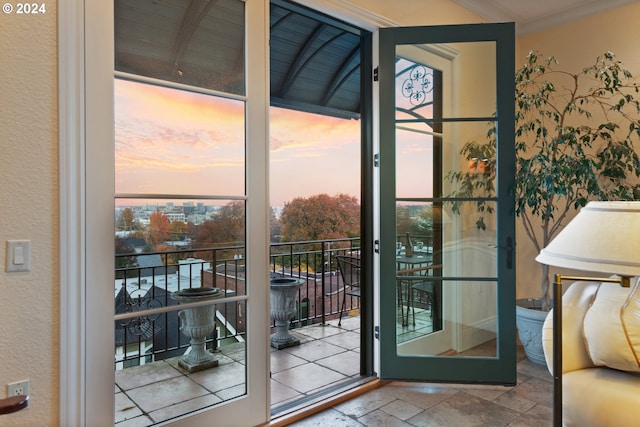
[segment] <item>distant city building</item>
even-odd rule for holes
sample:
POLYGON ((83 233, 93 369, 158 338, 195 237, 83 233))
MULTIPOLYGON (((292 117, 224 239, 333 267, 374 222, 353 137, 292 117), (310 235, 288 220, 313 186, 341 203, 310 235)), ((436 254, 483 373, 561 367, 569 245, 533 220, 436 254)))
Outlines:
POLYGON ((185 213, 179 209, 175 209, 169 212, 165 212, 165 214, 170 222, 185 222, 185 213))

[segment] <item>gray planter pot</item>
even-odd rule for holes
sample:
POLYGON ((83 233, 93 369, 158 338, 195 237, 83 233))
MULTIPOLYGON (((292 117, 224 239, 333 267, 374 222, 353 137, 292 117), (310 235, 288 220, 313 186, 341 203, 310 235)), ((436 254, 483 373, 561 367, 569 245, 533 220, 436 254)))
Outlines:
MULTIPOLYGON (((215 335, 215 321, 216 309, 214 305, 208 305, 193 308, 183 309, 178 312, 180 320, 180 329, 182 333, 190 339, 190 346, 186 353, 179 360, 178 365, 190 372, 194 372, 213 367, 218 366, 218 359, 206 349, 206 337, 211 334, 214 334, 214 344, 218 338, 215 335)), ((181 303, 191 303, 220 298, 224 296, 224 290, 217 288, 204 288, 200 287, 183 289, 172 293, 171 297, 181 303)))
POLYGON ((516 323, 518 334, 526 355, 529 360, 537 364, 546 365, 542 343, 542 327, 545 319, 548 313, 540 309, 540 301, 533 299, 520 299, 516 301, 516 323))
POLYGON ((293 278, 275 278, 270 280, 270 313, 272 318, 275 322, 276 331, 271 337, 270 341, 273 348, 280 349, 295 346, 300 344, 300 340, 296 337, 289 333, 289 328, 290 320, 296 315, 296 298, 299 288, 304 284, 305 280, 293 278))

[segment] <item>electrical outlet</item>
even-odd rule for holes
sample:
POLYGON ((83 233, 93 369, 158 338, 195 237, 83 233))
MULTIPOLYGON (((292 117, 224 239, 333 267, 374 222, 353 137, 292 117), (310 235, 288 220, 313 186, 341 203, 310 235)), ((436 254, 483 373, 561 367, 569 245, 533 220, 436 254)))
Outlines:
POLYGON ((21 395, 29 395, 30 380, 24 380, 8 384, 8 393, 9 397, 21 395))

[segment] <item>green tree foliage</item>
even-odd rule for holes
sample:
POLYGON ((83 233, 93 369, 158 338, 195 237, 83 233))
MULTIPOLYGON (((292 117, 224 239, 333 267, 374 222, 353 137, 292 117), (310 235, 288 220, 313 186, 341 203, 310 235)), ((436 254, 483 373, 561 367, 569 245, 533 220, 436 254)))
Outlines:
MULTIPOLYGON (((585 205, 590 200, 636 200, 640 194, 637 178, 640 174, 640 161, 633 145, 640 135, 640 102, 636 99, 639 89, 630 72, 624 69, 613 53, 607 52, 577 73, 559 69, 554 57, 544 58, 537 52, 530 52, 526 63, 516 74, 517 107, 516 112, 516 149, 518 153, 516 179, 516 214, 520 216, 526 233, 538 251, 547 245, 565 225, 568 213, 585 205), (542 222, 541 227, 531 220, 537 216, 542 222)), ((544 306, 551 306, 548 266, 543 265, 541 286, 544 306)))
POLYGON ((360 206, 358 201, 355 197, 344 194, 339 194, 333 197, 326 194, 321 194, 305 198, 296 198, 285 204, 280 220, 282 240, 286 242, 331 239, 355 237, 360 236, 360 206))
MULTIPOLYGON (((606 52, 591 64, 576 72, 561 69, 554 57, 543 57, 539 52, 530 51, 525 64, 515 73, 516 135, 515 213, 521 220, 526 234, 538 252, 547 245, 565 225, 571 213, 583 206, 590 200, 636 200, 640 198, 640 160, 633 143, 640 138, 640 101, 636 98, 640 90, 632 75, 611 52, 606 52)), ((459 182, 460 196, 468 197, 494 195, 496 190, 493 186, 495 168, 487 175, 464 172, 452 172, 448 177, 452 182, 459 182)), ((461 152, 467 160, 478 156, 487 157, 492 168, 495 163, 495 124, 491 124, 486 141, 479 143, 473 141, 464 146, 461 152)), ((549 272, 548 266, 542 264, 541 285, 543 307, 548 308, 551 302, 549 272)), ((480 218, 484 210, 479 205, 480 218)))

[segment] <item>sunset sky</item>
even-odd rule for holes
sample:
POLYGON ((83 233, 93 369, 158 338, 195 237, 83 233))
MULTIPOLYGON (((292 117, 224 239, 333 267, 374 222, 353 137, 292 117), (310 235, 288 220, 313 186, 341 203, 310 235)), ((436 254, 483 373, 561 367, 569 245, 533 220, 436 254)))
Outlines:
MULTIPOLYGON (((120 80, 115 80, 116 174, 115 193, 148 193, 210 195, 242 195, 244 190, 244 135, 243 102, 120 80)), ((273 206, 281 206, 295 197, 305 197, 319 193, 359 195, 360 187, 359 148, 360 122, 273 108, 271 112, 271 151, 270 166, 271 202, 273 206)))
MULTIPOLYGON (((241 196, 244 192, 244 137, 243 102, 116 79, 115 84, 115 123, 116 193, 222 195, 241 196)), ((332 195, 344 193, 360 198, 360 121, 341 119, 275 108, 270 109, 270 197, 272 206, 282 206, 295 197, 306 197, 321 193, 332 195)), ((430 144, 425 144, 425 136, 404 131, 398 154, 406 170, 424 170, 425 162, 430 162, 430 144)))

